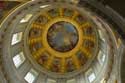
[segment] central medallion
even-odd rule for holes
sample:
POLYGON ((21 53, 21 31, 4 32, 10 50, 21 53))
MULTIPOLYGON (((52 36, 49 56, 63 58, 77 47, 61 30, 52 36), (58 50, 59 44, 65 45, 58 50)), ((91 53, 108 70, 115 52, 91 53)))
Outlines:
POLYGON ((55 23, 49 28, 47 35, 47 39, 50 46, 55 50, 61 52, 66 52, 71 50, 77 45, 79 37, 78 38, 78 33, 74 25, 68 22, 62 21, 55 23))

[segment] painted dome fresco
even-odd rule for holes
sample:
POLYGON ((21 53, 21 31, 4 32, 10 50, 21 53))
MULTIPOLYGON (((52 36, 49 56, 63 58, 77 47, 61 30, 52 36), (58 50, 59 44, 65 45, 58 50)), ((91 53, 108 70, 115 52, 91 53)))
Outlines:
POLYGON ((45 10, 37 15, 36 16, 32 22, 32 25, 30 25, 29 34, 28 32, 27 41, 28 41, 27 44, 31 53, 31 54, 34 59, 41 67, 41 69, 45 69, 45 70, 59 74, 66 74, 71 72, 75 72, 81 70, 87 69, 88 65, 92 62, 93 58, 95 57, 98 50, 98 38, 97 34, 96 27, 92 22, 89 16, 84 12, 80 11, 80 9, 72 6, 69 7, 71 8, 57 5, 59 6, 49 8, 45 10))

